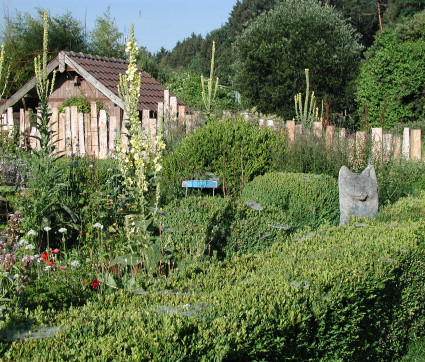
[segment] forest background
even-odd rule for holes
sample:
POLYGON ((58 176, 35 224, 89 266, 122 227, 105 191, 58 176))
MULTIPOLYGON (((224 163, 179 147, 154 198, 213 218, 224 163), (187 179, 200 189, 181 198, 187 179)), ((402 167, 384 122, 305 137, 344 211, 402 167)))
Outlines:
MULTIPOLYGON (((382 49, 395 42, 424 42, 425 36, 419 28, 425 18, 417 16, 425 9, 425 0, 387 0, 378 2, 370 0, 339 0, 305 1, 307 8, 312 8, 308 22, 301 18, 300 11, 291 13, 291 3, 299 4, 289 0, 237 0, 227 20, 220 28, 211 30, 205 37, 194 33, 177 43, 172 50, 162 48, 156 53, 150 53, 142 44, 137 64, 195 109, 202 108, 200 75, 209 76, 212 42, 216 44, 215 73, 219 78, 219 88, 215 105, 222 109, 251 109, 289 119, 294 117, 293 96, 305 89, 304 68, 310 68, 311 89, 315 91, 318 102, 324 101, 326 116, 331 122, 355 129, 377 124, 391 129, 399 124, 417 121, 425 114, 422 72, 411 82, 402 70, 401 87, 409 89, 393 95, 389 90, 395 79, 387 79, 386 73, 396 69, 382 68, 382 49), (271 51, 273 34, 277 37, 279 48, 281 38, 292 44, 279 51, 271 51), (272 13, 287 28, 295 31, 284 33, 271 21, 272 13), (329 43, 328 37, 344 43, 344 47, 324 48, 324 44, 329 43), (377 76, 380 80, 381 90, 368 89, 367 85, 375 82, 377 76), (334 70, 335 64, 345 64, 339 72, 334 70), (255 53, 249 48, 254 41, 255 53), (302 24, 303 32, 298 31, 298 25, 302 24), (330 31, 321 31, 329 26, 330 31), (416 21, 411 22, 416 13, 416 21)), ((109 7, 96 20, 94 28, 88 31, 70 12, 49 16, 50 35, 49 48, 51 59, 61 50, 81 52, 110 57, 125 58, 125 35, 118 30, 109 7)), ((18 10, 13 16, 5 15, 1 32, 1 39, 10 68, 10 74, 6 97, 11 95, 25 84, 33 74, 32 58, 42 49, 43 21, 41 9, 36 17, 18 10)), ((412 53, 412 48, 406 47, 400 52, 412 53)), ((407 62, 403 56, 396 61, 407 62)), ((419 45, 417 53, 425 49, 419 45)))

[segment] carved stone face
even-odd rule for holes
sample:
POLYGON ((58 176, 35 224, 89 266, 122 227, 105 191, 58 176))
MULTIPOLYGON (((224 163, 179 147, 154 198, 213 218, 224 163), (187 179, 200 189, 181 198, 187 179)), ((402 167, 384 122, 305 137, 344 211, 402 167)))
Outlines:
POLYGON ((340 212, 340 224, 343 224, 348 221, 350 215, 366 217, 374 217, 378 210, 378 188, 375 170, 373 166, 369 165, 362 173, 358 174, 352 172, 345 166, 341 167, 339 174, 339 180, 340 212))

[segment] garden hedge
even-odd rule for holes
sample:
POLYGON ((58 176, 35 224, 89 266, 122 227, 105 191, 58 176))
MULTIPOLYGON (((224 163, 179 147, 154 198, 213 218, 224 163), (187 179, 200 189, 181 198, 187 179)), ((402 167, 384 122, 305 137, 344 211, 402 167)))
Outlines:
MULTIPOLYGON (((51 338, 1 343, 1 352, 5 360, 39 358, 48 360, 59 359, 118 359, 130 357, 139 360, 358 360, 388 360, 400 358, 405 352, 410 337, 424 335, 424 316, 425 294, 423 279, 425 223, 408 221, 398 226, 379 221, 366 220, 341 227, 325 226, 313 234, 295 236, 291 242, 277 243, 269 253, 237 257, 231 260, 204 264, 204 269, 195 268, 174 272, 158 283, 146 283, 144 291, 137 291, 138 295, 121 292, 106 296, 98 296, 98 300, 62 313, 36 311, 27 313, 34 326, 63 326, 60 332, 51 338)), ((16 328, 12 319, 1 322, 2 332, 7 328, 16 328)))
POLYGON ((292 224, 298 228, 308 226, 316 228, 325 222, 337 225, 339 218, 339 198, 337 180, 327 175, 317 175, 297 173, 293 173, 272 172, 261 176, 257 177, 245 187, 241 194, 242 201, 250 201, 258 203, 264 207, 270 206, 274 206, 286 212, 290 219, 292 224))
POLYGON ((166 247, 173 251, 178 260, 188 257, 195 259, 201 259, 206 255, 212 255, 214 250, 220 258, 237 254, 252 253, 263 251, 269 247, 277 240, 283 240, 293 228, 287 215, 276 207, 270 206, 260 210, 255 210, 236 199, 216 197, 191 197, 175 200, 164 208, 166 216, 163 221, 166 233, 164 235, 166 247))

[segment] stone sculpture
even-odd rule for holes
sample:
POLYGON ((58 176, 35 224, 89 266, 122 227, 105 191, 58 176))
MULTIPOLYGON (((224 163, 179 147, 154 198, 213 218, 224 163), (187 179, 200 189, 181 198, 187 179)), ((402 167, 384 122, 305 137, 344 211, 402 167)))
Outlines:
POLYGON ((351 215, 358 217, 374 217, 378 210, 378 187, 376 175, 374 167, 372 165, 368 165, 362 173, 358 174, 351 172, 346 166, 342 166, 339 172, 339 178, 338 182, 339 186, 340 210, 340 225, 346 223, 351 215))

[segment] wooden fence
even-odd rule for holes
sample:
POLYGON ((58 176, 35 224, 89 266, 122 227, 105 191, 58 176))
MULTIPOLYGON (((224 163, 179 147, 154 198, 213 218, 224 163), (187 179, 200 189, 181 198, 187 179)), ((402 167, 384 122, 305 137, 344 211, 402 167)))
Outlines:
MULTIPOLYGON (((323 127, 322 122, 314 122, 312 130, 303 130, 302 125, 296 124, 294 120, 289 120, 278 125, 272 120, 259 119, 259 127, 270 127, 281 131, 285 136, 289 144, 293 143, 297 138, 304 133, 312 132, 315 138, 325 137, 327 148, 337 147, 338 145, 346 147, 347 152, 351 153, 350 157, 353 158, 367 151, 367 147, 371 146, 371 158, 376 159, 388 160, 391 158, 398 158, 402 156, 407 160, 423 160, 421 137, 421 129, 416 129, 404 128, 402 136, 384 132, 382 128, 372 128, 370 133, 363 131, 357 131, 356 133, 349 135, 345 128, 337 128, 334 126, 323 127)), ((245 114, 245 119, 249 119, 249 115, 245 114)))
MULTIPOLYGON (((106 158, 112 156, 115 150, 117 136, 121 135, 121 143, 124 149, 128 149, 127 130, 125 126, 127 117, 125 113, 120 117, 112 116, 108 117, 105 110, 97 110, 96 102, 90 102, 91 110, 90 114, 79 113, 76 106, 65 108, 65 113, 59 113, 58 108, 51 109, 52 115, 48 126, 53 133, 52 141, 56 142, 57 150, 69 155, 86 155, 98 158, 106 158)), ((186 107, 177 105, 177 99, 168 95, 166 90, 164 98, 170 101, 158 103, 157 118, 150 118, 150 110, 141 111, 141 123, 146 139, 151 136, 151 140, 155 139, 159 125, 159 119, 163 120, 165 133, 170 134, 175 129, 182 129, 185 133, 190 131, 194 118, 194 114, 186 114, 186 107)), ((36 137, 39 136, 39 130, 35 127, 34 116, 31 111, 20 110, 19 116, 14 118, 13 109, 9 108, 1 118, 1 129, 7 132, 10 138, 16 126, 19 133, 21 145, 34 149, 39 149, 40 145, 36 137)))
MULTIPOLYGON (((128 148, 127 130, 125 126, 126 115, 120 118, 112 116, 108 117, 105 110, 97 110, 95 102, 91 102, 91 114, 78 113, 77 107, 65 108, 65 113, 59 113, 57 108, 52 108, 51 129, 54 133, 53 141, 57 141, 57 149, 69 155, 88 155, 97 158, 106 158, 113 155, 115 148, 117 136, 121 134, 121 143, 124 148, 128 148)), ((372 128, 370 135, 364 131, 360 131, 348 136, 346 129, 332 126, 323 127, 321 122, 315 122, 311 131, 303 130, 302 126, 291 120, 278 124, 271 120, 259 119, 259 128, 266 126, 281 131, 285 136, 289 144, 293 143, 299 135, 308 132, 313 132, 315 137, 325 137, 327 148, 344 145, 351 158, 357 157, 367 151, 366 147, 370 146, 372 157, 386 160, 402 156, 406 159, 422 160, 421 135, 421 130, 405 128, 402 136, 386 133, 380 128, 372 128)), ((198 114, 186 114, 185 106, 178 106, 176 97, 171 97, 165 92, 163 102, 158 103, 157 118, 150 118, 150 113, 147 109, 142 112, 142 127, 144 127, 145 136, 155 138, 158 127, 158 120, 162 119, 164 123, 164 130, 166 137, 177 129, 185 134, 189 132, 196 127, 198 114)), ((19 119, 13 119, 13 111, 10 107, 1 118, 1 127, 11 138, 15 123, 19 125, 19 131, 21 143, 35 149, 40 147, 36 137, 38 131, 31 122, 31 112, 20 110, 19 119)), ((250 118, 249 114, 244 114, 246 121, 250 118)), ((223 116, 229 116, 226 112, 223 116)))

